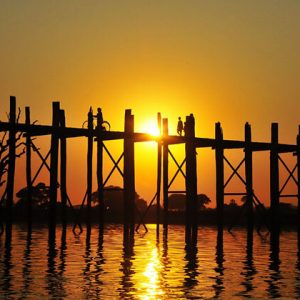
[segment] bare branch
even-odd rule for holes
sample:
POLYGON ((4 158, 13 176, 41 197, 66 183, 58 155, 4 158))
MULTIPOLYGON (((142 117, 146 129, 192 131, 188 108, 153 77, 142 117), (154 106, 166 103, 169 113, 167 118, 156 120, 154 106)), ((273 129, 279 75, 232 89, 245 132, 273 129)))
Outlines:
POLYGON ((16 158, 17 156, 18 158, 22 156, 25 152, 25 148, 23 148, 21 152, 16 154, 16 158))
POLYGON ((16 123, 19 123, 20 116, 21 114, 21 110, 19 106, 18 108, 18 112, 16 120, 16 123))
POLYGON ((2 145, 3 144, 7 134, 7 131, 5 131, 2 137, 0 144, 2 145))

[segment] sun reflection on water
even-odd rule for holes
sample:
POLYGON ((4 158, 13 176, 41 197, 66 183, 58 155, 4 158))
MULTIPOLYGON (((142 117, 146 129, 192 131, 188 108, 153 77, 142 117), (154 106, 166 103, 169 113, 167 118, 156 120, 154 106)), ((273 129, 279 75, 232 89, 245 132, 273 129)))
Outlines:
POLYGON ((160 278, 161 270, 163 266, 160 260, 159 250, 154 243, 147 243, 147 251, 144 252, 144 258, 141 262, 144 264, 141 267, 141 272, 136 273, 137 278, 135 278, 136 280, 138 295, 137 295, 139 299, 147 300, 154 299, 159 299, 163 298, 164 292, 161 285, 160 278))

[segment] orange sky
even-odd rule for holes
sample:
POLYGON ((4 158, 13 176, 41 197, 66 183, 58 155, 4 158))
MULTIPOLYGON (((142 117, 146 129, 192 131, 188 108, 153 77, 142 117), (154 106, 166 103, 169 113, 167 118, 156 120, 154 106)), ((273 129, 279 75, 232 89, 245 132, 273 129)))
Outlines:
MULTIPOLYGON (((144 120, 155 120, 157 111, 169 118, 171 133, 175 133, 176 120, 179 115, 183 117, 192 112, 196 118, 196 132, 198 136, 212 137, 214 133, 214 123, 218 121, 222 123, 225 138, 243 138, 243 127, 246 120, 252 124, 253 140, 270 140, 270 123, 276 121, 280 123, 280 141, 294 143, 299 122, 300 80, 300 4, 299 0, 273 1, 213 1, 146 0, 112 1, 85 0, 43 1, 1 0, 0 19, 0 78, 1 120, 5 119, 10 95, 15 95, 20 107, 31 105, 33 119, 38 119, 40 123, 47 124, 51 122, 51 100, 59 100, 66 113, 68 125, 80 127, 84 121, 90 105, 102 107, 105 119, 109 120, 113 130, 123 130, 124 109, 132 108, 136 122, 136 130, 144 129, 144 120)), ((83 138, 69 143, 69 192, 74 202, 79 202, 85 192, 85 169, 86 143, 83 138)), ((155 147, 137 145, 136 152, 137 192, 148 200, 155 194, 155 147)), ((198 150, 198 165, 199 191, 208 194, 214 202, 215 197, 214 164, 214 153, 210 150, 198 150)), ((267 201, 269 192, 268 173, 268 153, 255 155, 255 191, 267 201)), ((111 148, 117 155, 122 143, 111 143, 111 148)), ((43 140, 38 140, 41 150, 46 153, 48 144, 43 140)), ((22 186, 24 179, 21 175, 16 182, 17 186, 22 186)), ((121 184, 120 178, 113 178, 111 184, 121 184)), ((18 169, 20 175, 23 163, 19 162, 18 169)))

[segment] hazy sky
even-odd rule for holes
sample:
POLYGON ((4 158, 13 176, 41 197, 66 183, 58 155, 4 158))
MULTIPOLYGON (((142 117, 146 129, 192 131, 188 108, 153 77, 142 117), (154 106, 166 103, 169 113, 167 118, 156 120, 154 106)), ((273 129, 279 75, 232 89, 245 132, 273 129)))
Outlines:
MULTIPOLYGON (((31 105, 33 119, 38 119, 40 123, 51 123, 51 100, 59 100, 66 111, 68 125, 79 126, 83 123, 90 105, 102 107, 105 119, 109 120, 114 131, 123 129, 124 108, 132 108, 135 116, 137 130, 144 130, 149 119, 155 119, 158 110, 169 119, 171 132, 175 133, 176 120, 179 115, 183 117, 193 111, 196 118, 196 130, 198 136, 212 137, 214 133, 214 123, 221 120, 226 138, 243 138, 243 126, 246 121, 252 123, 254 140, 270 140, 270 123, 276 121, 280 123, 280 141, 294 143, 299 121, 300 103, 300 0, 270 1, 212 1, 171 0, 149 1, 142 0, 132 1, 71 0, 47 1, 0 0, 0 86, 1 120, 5 119, 10 95, 16 95, 19 106, 31 105)), ((137 191, 148 200, 154 192, 155 147, 144 148, 139 145, 137 149, 137 191), (149 153, 145 162, 145 156, 141 152, 149 153)), ((85 187, 85 140, 70 142, 69 177, 69 189, 75 199, 79 198, 85 187)), ((202 151, 198 152, 199 166, 199 190, 206 192, 214 200, 214 172, 213 151, 202 151)), ((256 172, 260 180, 268 168, 268 155, 260 155, 256 162, 260 167, 256 172), (260 166, 266 160, 266 166, 260 166)), ((258 189, 267 198, 268 180, 258 182, 258 189)), ((41 141, 40 148, 47 153, 46 142, 41 141)), ((116 152, 121 151, 120 147, 113 147, 116 152)))

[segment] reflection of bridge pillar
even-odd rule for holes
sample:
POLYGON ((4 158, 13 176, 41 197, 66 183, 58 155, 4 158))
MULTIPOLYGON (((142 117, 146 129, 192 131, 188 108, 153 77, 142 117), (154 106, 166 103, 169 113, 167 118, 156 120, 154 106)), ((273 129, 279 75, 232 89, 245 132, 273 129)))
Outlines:
POLYGON ((134 232, 134 225, 135 219, 134 221, 135 203, 135 183, 134 160, 134 142, 133 138, 134 128, 134 117, 131 113, 131 110, 125 110, 125 127, 124 150, 124 231, 127 231, 129 228, 132 235, 134 232))
POLYGON ((185 182, 186 186, 186 241, 188 244, 191 240, 196 240, 197 236, 197 219, 198 215, 197 196, 197 162, 196 158, 195 135, 195 121, 193 116, 187 116, 186 119, 185 133, 186 139, 185 149, 186 153, 186 178, 185 182))
POLYGON ((246 194, 247 200, 246 204, 247 214, 247 227, 248 231, 253 231, 253 222, 254 224, 253 217, 253 167, 252 169, 253 163, 252 155, 251 142, 251 127, 247 122, 245 125, 245 167, 246 189, 246 194))
POLYGON ((221 125, 219 122, 215 124, 215 139, 216 143, 215 148, 216 170, 216 197, 217 217, 217 224, 219 231, 224 229, 223 228, 223 221, 224 199, 224 160, 223 135, 221 125))
POLYGON ((271 132, 271 140, 270 163, 270 189, 271 203, 270 207, 271 213, 271 227, 272 231, 275 231, 279 230, 279 169, 278 146, 278 123, 272 123, 271 132))
POLYGON ((166 228, 168 227, 168 143, 166 140, 168 136, 168 119, 164 118, 163 121, 163 136, 164 140, 163 145, 163 227, 166 228))

